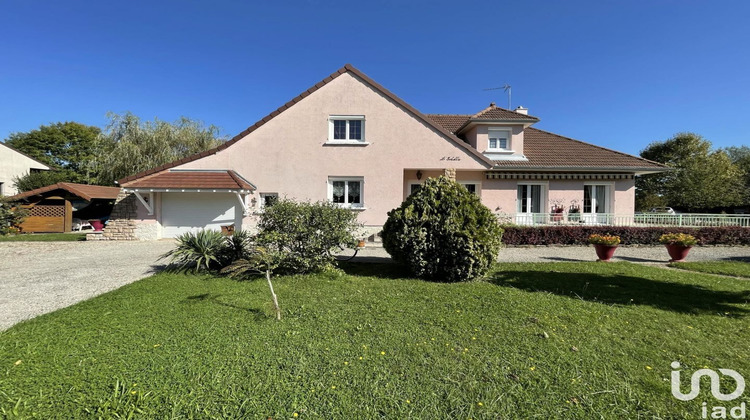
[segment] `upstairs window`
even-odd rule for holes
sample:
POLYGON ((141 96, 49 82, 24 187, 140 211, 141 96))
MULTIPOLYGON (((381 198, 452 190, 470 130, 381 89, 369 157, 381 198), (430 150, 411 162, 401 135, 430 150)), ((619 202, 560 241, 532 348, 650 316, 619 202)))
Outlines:
POLYGON ((510 140, 511 134, 509 130, 499 129, 488 129, 488 150, 493 151, 507 151, 511 150, 510 144, 510 140))
POLYGON ((364 116, 331 116, 329 120, 329 142, 364 142, 364 116))

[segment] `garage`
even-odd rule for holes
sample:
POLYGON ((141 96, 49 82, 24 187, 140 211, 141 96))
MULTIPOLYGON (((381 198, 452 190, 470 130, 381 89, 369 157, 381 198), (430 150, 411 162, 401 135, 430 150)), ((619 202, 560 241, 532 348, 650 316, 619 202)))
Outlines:
POLYGON ((162 238, 174 238, 187 232, 196 232, 202 229, 221 230, 222 226, 228 226, 232 225, 237 229, 241 228, 243 212, 234 193, 218 193, 208 192, 204 193, 192 192, 164 192, 161 197, 162 215, 162 238))
POLYGON ((123 207, 121 227, 127 233, 139 230, 130 225, 129 218, 135 218, 141 226, 160 226, 154 233, 154 238, 175 238, 188 232, 197 232, 201 230, 231 231, 242 229, 242 218, 249 215, 248 202, 256 187, 239 174, 232 170, 206 170, 170 169, 170 170, 122 183, 123 191, 134 196, 138 200, 132 203, 138 206, 128 210, 123 207))

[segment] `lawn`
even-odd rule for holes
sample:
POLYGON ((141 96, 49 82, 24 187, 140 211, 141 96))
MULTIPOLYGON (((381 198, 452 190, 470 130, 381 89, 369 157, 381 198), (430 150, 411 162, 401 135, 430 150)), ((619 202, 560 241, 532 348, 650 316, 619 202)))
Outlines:
POLYGON ((532 418, 699 418, 701 401, 714 401, 706 389, 697 400, 682 403, 670 396, 670 363, 678 359, 689 372, 702 367, 735 369, 750 378, 748 304, 750 288, 748 281, 624 263, 503 264, 484 282, 437 284, 402 277, 395 265, 345 265, 346 274, 282 277, 274 281, 285 316, 279 323, 270 316, 269 295, 265 281, 242 282, 208 276, 159 274, 74 306, 22 323, 0 334, 0 415, 45 418, 106 418, 134 416, 140 418, 532 418))
POLYGON ((48 233, 46 234, 26 234, 10 235, 4 236, 0 235, 0 242, 6 242, 23 241, 21 242, 36 241, 48 242, 55 241, 84 241, 86 238, 86 233, 48 233))
POLYGON ((741 277, 750 278, 750 262, 732 261, 708 261, 704 262, 695 262, 673 263, 669 265, 672 267, 692 271, 741 277))

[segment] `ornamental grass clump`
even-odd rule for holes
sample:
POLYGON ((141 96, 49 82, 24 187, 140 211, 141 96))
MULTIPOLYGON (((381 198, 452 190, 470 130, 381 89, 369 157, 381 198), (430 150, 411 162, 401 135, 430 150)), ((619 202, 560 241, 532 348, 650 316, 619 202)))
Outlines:
POLYGON ((384 248, 396 261, 405 265, 414 276, 436 281, 454 282, 470 280, 484 275, 496 260, 500 247, 503 231, 492 211, 481 203, 479 197, 454 180, 442 176, 426 180, 417 192, 413 193, 397 208, 390 211, 382 233, 384 248))
POLYGON ((588 240, 590 244, 597 245, 614 246, 619 245, 621 241, 619 236, 613 235, 607 235, 593 234, 589 236, 588 240))
POLYGON ((659 243, 666 245, 677 245, 685 247, 691 247, 697 244, 698 240, 693 236, 688 234, 680 233, 671 233, 662 235, 659 239, 659 243))

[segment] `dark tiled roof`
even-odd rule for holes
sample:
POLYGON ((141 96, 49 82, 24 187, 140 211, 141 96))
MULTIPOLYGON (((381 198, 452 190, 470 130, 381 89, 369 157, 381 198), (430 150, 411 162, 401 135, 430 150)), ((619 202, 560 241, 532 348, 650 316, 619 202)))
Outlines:
POLYGON ((162 172, 152 176, 148 176, 131 181, 123 183, 123 187, 130 188, 158 188, 162 189, 173 188, 178 189, 182 188, 195 189, 238 189, 253 190, 256 188, 235 172, 231 170, 221 171, 182 171, 176 170, 170 171, 162 172))
POLYGON ((11 200, 20 200, 57 190, 63 190, 89 201, 93 199, 116 199, 120 191, 120 187, 112 187, 61 182, 22 193, 10 197, 11 200))
POLYGON ((448 114, 426 114, 426 116, 450 132, 454 133, 466 123, 471 116, 472 115, 448 114))
POLYGON ((524 130, 524 153, 529 161, 495 161, 496 167, 506 168, 575 168, 588 169, 661 170, 667 169, 664 165, 645 159, 580 141, 530 127, 524 130))
POLYGON ((488 107, 471 117, 471 120, 508 120, 531 121, 538 121, 540 120, 536 117, 524 114, 498 107, 493 103, 488 107))
POLYGON ((119 180, 118 183, 123 184, 136 179, 163 171, 216 153, 227 148, 254 131, 278 115, 291 107, 339 76, 348 72, 353 74, 390 99, 408 111, 417 118, 424 122, 443 135, 450 141, 462 148, 468 153, 473 155, 487 167, 491 166, 493 162, 437 123, 430 119, 357 69, 350 64, 346 64, 341 68, 299 95, 269 114, 228 141, 215 148, 135 174, 119 180))

